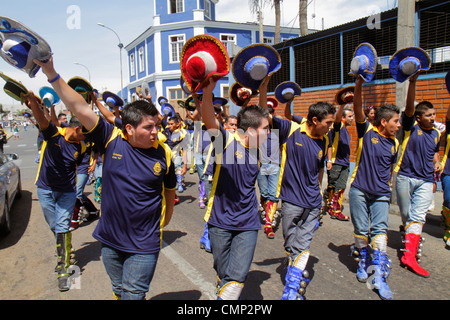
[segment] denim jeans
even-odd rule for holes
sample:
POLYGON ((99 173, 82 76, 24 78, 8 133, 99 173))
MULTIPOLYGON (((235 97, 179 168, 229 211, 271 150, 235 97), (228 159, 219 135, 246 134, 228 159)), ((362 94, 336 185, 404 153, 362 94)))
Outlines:
POLYGON ((441 174, 441 178, 443 193, 443 205, 448 208, 450 208, 450 175, 441 174))
POLYGON ((102 244, 101 255, 106 271, 110 278, 114 294, 124 300, 144 300, 149 289, 156 267, 159 255, 159 252, 154 254, 139 254, 123 252, 115 249, 106 245, 102 244))
POLYGON ((364 192, 357 188, 352 186, 349 192, 349 202, 351 217, 354 228, 354 234, 358 236, 364 236, 369 241, 377 235, 387 233, 389 212, 390 202, 390 198, 386 196, 380 196, 364 192))
POLYGON ((90 175, 84 174, 77 174, 77 188, 76 197, 82 200, 86 200, 86 196, 84 194, 84 189, 88 180, 89 176, 90 175))
POLYGON ((432 202, 433 196, 433 182, 429 182, 422 180, 408 177, 398 174, 396 180, 396 186, 397 202, 400 210, 402 221, 405 226, 412 222, 419 222, 423 224, 425 223, 426 213, 432 202))
POLYGON ((268 164, 263 164, 257 178, 259 188, 261 196, 262 197, 269 200, 273 202, 278 202, 278 198, 276 196, 278 185, 280 172, 280 168, 278 165, 268 164), (275 172, 272 174, 264 174, 264 169, 267 168, 267 173, 275 172), (274 168, 270 170, 269 166, 274 168))
POLYGON ((37 194, 45 219, 53 233, 65 233, 69 232, 72 215, 76 201, 76 192, 61 192, 49 190, 37 187, 37 194))
POLYGON ((256 245, 258 232, 257 230, 243 231, 236 231, 224 229, 210 225, 208 225, 209 234, 214 263, 214 268, 220 281, 220 287, 231 281, 234 281, 244 283, 251 266, 256 245))
POLYGON ((285 201, 283 201, 281 210, 282 218, 282 227, 284 239, 284 245, 285 251, 289 253, 293 261, 295 257, 305 250, 309 250, 312 239, 320 213, 321 208, 309 209, 303 208, 285 201))

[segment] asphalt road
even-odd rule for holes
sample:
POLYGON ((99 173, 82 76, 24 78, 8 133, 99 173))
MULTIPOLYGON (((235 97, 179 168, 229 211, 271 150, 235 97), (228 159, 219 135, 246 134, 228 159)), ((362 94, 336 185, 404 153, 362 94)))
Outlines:
MULTIPOLYGON (((54 238, 45 221, 37 197, 34 182, 38 166, 34 161, 37 153, 36 146, 37 130, 29 127, 27 132, 21 131, 19 140, 10 139, 5 148, 5 153, 14 152, 19 155, 21 162, 23 197, 16 200, 12 208, 12 233, 0 240, 0 300, 112 300, 112 292, 110 282, 102 264, 100 252, 101 245, 91 235, 98 221, 85 223, 72 234, 76 260, 76 281, 69 292, 58 292, 54 269, 56 262, 54 238)), ((180 195, 181 203, 176 206, 173 218, 163 235, 163 246, 147 300, 215 300, 216 276, 213 267, 212 255, 199 248, 199 240, 203 232, 205 210, 199 209, 197 202, 197 174, 186 175, 188 189, 180 195)), ((356 264, 349 255, 353 229, 351 222, 340 222, 325 215, 323 225, 316 231, 312 243, 311 254, 307 267, 311 280, 306 292, 307 300, 379 300, 378 294, 355 279, 356 264)), ((445 248, 442 239, 443 232, 438 210, 428 216, 423 235, 426 239, 421 265, 431 273, 430 279, 421 278, 402 268, 399 263, 401 242, 398 230, 400 218, 393 208, 389 223, 387 252, 393 262, 388 282, 396 300, 447 300, 450 286, 448 267, 450 263, 450 251, 445 248)), ((283 292, 286 260, 283 248, 283 237, 280 229, 273 240, 267 239, 261 229, 252 266, 242 294, 242 300, 279 300, 283 292)), ((93 200, 93 188, 87 185, 86 192, 93 200)), ((349 215, 347 204, 344 213, 349 215)), ((437 197, 443 196, 438 192, 437 197)))

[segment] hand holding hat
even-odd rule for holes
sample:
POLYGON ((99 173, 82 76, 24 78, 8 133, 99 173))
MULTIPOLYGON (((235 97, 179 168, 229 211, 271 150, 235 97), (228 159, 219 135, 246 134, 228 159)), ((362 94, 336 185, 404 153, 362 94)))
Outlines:
POLYGON ((47 61, 52 55, 50 46, 48 44, 44 39, 21 23, 8 17, 0 17, 0 43, 1 47, 0 52, 0 56, 11 65, 27 73, 30 78, 34 78, 40 67, 34 60, 43 61, 47 61))
POLYGON ((221 41, 210 35, 203 34, 192 37, 188 40, 183 47, 180 61, 181 69, 181 73, 187 87, 186 91, 193 93, 198 91, 209 84, 209 78, 214 78, 216 81, 229 73, 230 67, 230 60, 226 49, 221 41))
POLYGON ((26 87, 21 83, 17 81, 2 73, 0 73, 0 77, 4 79, 6 82, 4 86, 4 90, 6 94, 7 94, 14 99, 21 102, 21 104, 29 93, 26 87))
POLYGON ((392 76, 395 80, 401 83, 405 81, 415 74, 421 71, 426 71, 430 69, 431 65, 431 61, 428 54, 422 49, 417 47, 409 47, 397 51, 390 59, 389 65, 389 69, 392 76))
POLYGON ((356 77, 361 76, 364 80, 368 82, 372 80, 375 74, 378 62, 377 59, 377 53, 374 47, 369 43, 361 43, 355 50, 353 58, 350 65, 350 70, 349 74, 356 77))
POLYGON ((295 96, 300 96, 301 94, 301 90, 300 86, 296 83, 291 81, 287 81, 280 83, 275 89, 275 96, 277 100, 281 103, 287 103, 292 100, 293 100, 295 96))
POLYGON ((344 105, 346 104, 353 103, 353 101, 355 86, 350 86, 341 89, 336 93, 335 100, 338 105, 344 105))

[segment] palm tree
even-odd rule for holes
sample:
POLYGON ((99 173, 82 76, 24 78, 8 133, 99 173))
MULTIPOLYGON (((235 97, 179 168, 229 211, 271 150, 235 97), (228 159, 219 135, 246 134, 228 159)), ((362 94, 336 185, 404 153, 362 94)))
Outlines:
POLYGON ((275 11, 275 43, 280 43, 280 30, 281 10, 280 5, 282 0, 248 0, 249 5, 251 13, 253 14, 257 13, 258 15, 260 26, 260 42, 263 43, 262 20, 262 9, 265 4, 271 4, 275 11))
POLYGON ((275 44, 279 43, 280 41, 280 28, 281 12, 280 5, 282 0, 273 0, 273 4, 275 11, 275 44))

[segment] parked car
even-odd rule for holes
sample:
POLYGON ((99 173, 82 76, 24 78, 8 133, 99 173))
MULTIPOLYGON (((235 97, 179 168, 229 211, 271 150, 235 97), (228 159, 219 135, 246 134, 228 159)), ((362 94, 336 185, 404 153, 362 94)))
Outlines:
POLYGON ((11 230, 10 209, 15 199, 16 198, 20 198, 21 194, 21 179, 20 170, 15 161, 19 158, 17 154, 6 154, 0 153, 0 235, 7 235, 11 230))

